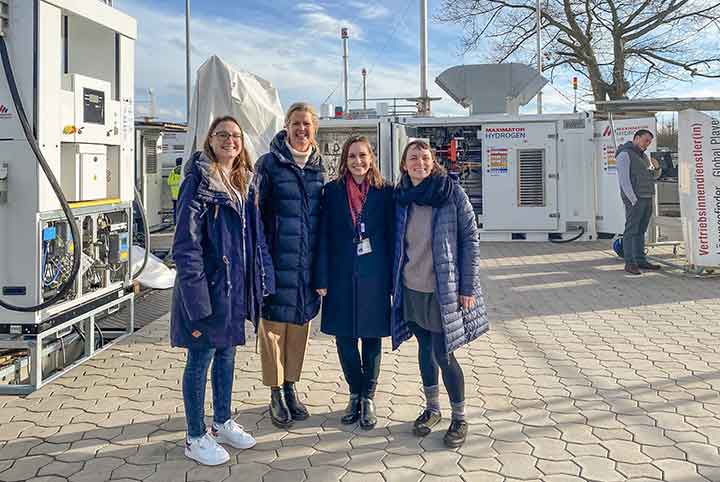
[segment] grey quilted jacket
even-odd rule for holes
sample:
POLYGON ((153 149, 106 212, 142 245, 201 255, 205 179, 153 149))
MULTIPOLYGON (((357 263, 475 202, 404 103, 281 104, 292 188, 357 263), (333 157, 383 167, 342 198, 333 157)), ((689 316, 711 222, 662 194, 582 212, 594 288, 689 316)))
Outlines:
MULTIPOLYGON (((475 216, 467 194, 456 184, 452 195, 446 204, 438 208, 433 208, 433 228, 432 251, 437 284, 435 292, 438 300, 443 321, 443 329, 447 354, 472 341, 488 331, 489 325, 484 299, 480 283, 479 266, 480 260, 478 230, 475 216), (459 295, 475 296, 475 304, 470 310, 462 310, 459 304, 459 295)), ((393 349, 397 349, 401 344, 412 336, 408 324, 403 318, 402 271, 406 261, 405 246, 405 238, 408 214, 408 207, 395 202, 396 229, 394 265, 393 298, 391 325, 393 349)))

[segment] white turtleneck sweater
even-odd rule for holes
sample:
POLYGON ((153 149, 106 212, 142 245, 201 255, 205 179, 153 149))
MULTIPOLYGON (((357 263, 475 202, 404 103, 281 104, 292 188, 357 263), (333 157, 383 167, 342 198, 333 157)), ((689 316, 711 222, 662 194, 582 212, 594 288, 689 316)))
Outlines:
POLYGON ((312 152, 312 146, 305 152, 294 149, 289 142, 286 141, 286 144, 292 155, 294 160, 300 169, 304 169, 308 159, 312 152))

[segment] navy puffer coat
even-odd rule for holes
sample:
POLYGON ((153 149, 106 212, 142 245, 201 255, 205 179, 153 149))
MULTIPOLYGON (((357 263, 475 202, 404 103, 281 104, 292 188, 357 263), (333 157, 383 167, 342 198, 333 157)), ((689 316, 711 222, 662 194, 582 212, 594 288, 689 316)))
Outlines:
POLYGON ((327 289, 323 302, 321 331, 327 334, 346 337, 384 337, 390 335, 390 296, 392 285, 392 263, 394 244, 393 230, 394 226, 393 191, 391 186, 379 188, 370 187, 362 212, 362 221, 371 244, 372 253, 357 256, 357 233, 352 221, 347 194, 346 180, 340 178, 329 183, 324 187, 322 218, 322 226, 315 287, 327 289))
POLYGON ((320 307, 320 298, 312 285, 312 269, 314 265, 318 239, 322 189, 325 179, 325 171, 319 154, 314 149, 303 170, 296 164, 286 144, 287 132, 281 130, 271 142, 270 151, 257 161, 255 178, 266 236, 275 271, 276 293, 265 300, 262 316, 268 320, 302 325, 316 316, 320 307))
POLYGON ((254 192, 252 186, 245 202, 240 204, 231 197, 215 169, 205 155, 198 152, 185 165, 185 176, 180 188, 177 210, 177 219, 173 250, 177 273, 174 288, 171 313, 171 346, 194 348, 222 348, 245 344, 245 319, 258 324, 263 297, 274 291, 274 275, 264 236, 254 192), (191 335, 195 330, 202 334, 198 338, 191 335))
MULTIPOLYGON (((437 282, 435 293, 440 306, 446 350, 448 354, 477 338, 489 330, 489 325, 481 287, 479 271, 480 254, 476 219, 468 196, 457 183, 447 204, 432 210, 432 253, 437 282), (475 305, 468 310, 461 309, 459 302, 459 295, 475 297, 475 305)), ((408 207, 395 202, 396 225, 392 315, 391 320, 393 349, 397 349, 401 344, 412 336, 407 323, 403 318, 402 271, 407 260, 405 253, 405 238, 408 214, 408 207)))

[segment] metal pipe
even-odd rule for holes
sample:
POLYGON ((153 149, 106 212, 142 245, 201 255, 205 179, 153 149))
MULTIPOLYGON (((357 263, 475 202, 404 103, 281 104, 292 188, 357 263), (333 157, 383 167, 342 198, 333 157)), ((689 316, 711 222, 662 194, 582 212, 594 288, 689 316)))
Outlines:
POLYGON ((367 71, 364 67, 362 70, 362 89, 363 95, 362 93, 363 105, 363 110, 367 110, 367 71))
POLYGON ((428 56, 427 33, 428 26, 427 23, 427 0, 420 0, 420 83, 420 99, 422 110, 421 114, 428 114, 429 108, 427 84, 428 70, 428 56))
MULTIPOLYGON (((536 0, 536 20, 537 54, 537 69, 539 74, 542 75, 543 69, 542 55, 541 32, 541 23, 542 15, 541 4, 541 0, 536 0)), ((537 95, 537 114, 542 114, 542 90, 540 90, 537 95)))
POLYGON ((348 81, 349 71, 348 44, 348 28, 344 26, 341 30, 341 35, 343 47, 343 75, 344 97, 344 116, 347 117, 349 110, 349 85, 348 81))
POLYGON ((191 91, 191 54, 190 31, 190 0, 186 0, 185 4, 186 36, 186 120, 189 126, 190 119, 191 91))

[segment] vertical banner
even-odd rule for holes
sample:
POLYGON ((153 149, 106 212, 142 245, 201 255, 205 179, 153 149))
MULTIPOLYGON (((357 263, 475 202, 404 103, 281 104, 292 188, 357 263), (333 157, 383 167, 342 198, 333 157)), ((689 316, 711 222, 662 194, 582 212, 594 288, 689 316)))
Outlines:
POLYGON ((681 211, 687 256, 690 264, 700 267, 720 267, 720 117, 717 113, 713 116, 690 109, 679 113, 679 182, 681 211))

